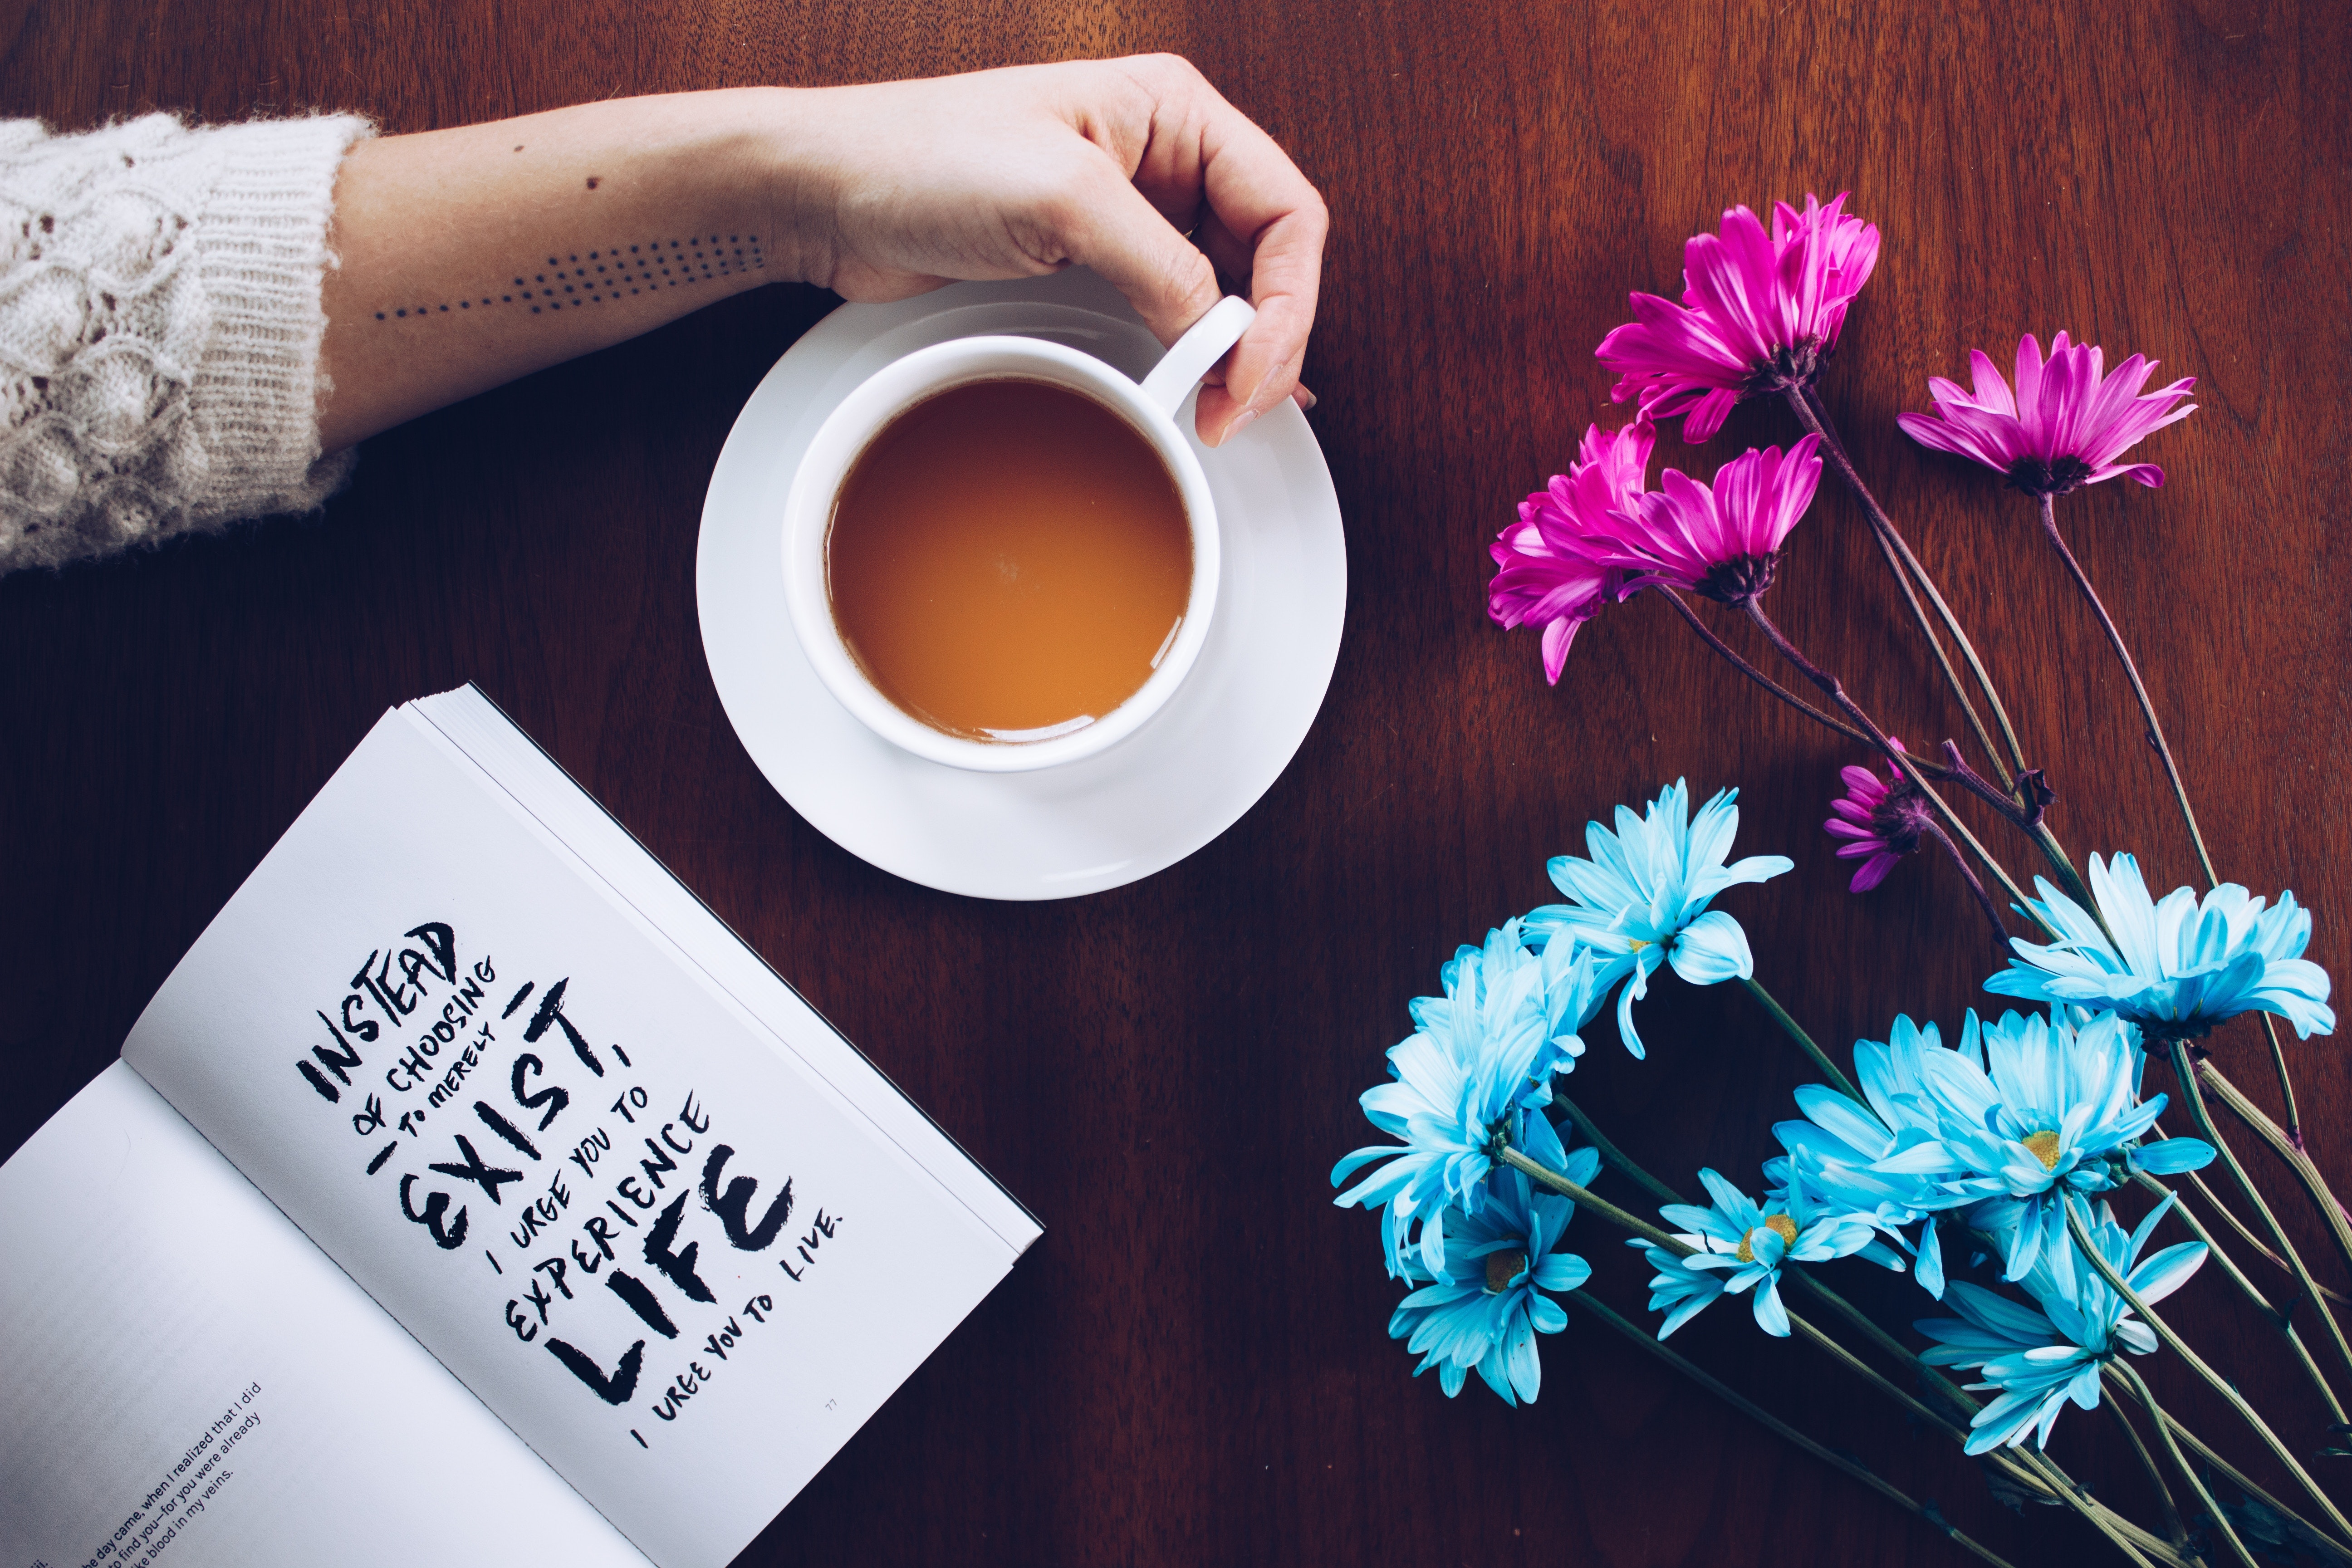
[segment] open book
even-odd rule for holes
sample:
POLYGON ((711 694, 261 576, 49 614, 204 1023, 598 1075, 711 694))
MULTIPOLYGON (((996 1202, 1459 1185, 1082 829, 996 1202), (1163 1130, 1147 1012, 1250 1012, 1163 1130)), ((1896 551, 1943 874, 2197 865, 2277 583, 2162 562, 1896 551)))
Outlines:
POLYGON ((990 1289, 1040 1233, 1034 1221, 472 687, 403 706, 378 724, 194 944, 136 1024, 122 1055, 0 1169, 0 1568, 365 1564, 718 1567, 744 1547, 990 1289))

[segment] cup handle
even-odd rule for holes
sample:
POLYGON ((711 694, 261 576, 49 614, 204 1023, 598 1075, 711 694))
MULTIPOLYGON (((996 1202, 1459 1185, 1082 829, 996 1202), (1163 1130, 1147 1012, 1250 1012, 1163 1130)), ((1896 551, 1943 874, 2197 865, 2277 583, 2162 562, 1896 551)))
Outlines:
POLYGON ((1172 418, 1202 375, 1238 341, 1255 319, 1255 311, 1246 299, 1227 295, 1194 323, 1165 354, 1140 384, 1141 394, 1172 418))

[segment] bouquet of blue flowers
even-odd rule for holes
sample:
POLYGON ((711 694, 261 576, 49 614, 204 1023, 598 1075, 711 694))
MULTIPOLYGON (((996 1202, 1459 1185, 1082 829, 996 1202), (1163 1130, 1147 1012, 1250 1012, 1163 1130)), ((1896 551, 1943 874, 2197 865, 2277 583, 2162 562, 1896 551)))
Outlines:
POLYGON ((2075 862, 2044 820, 2053 789, 2027 756, 1965 629, 1849 459, 1813 386, 1878 254, 1878 230, 1843 211, 1843 199, 1776 207, 1769 225, 1744 207, 1688 244, 1682 300, 1643 295, 1596 352, 1637 416, 1616 433, 1590 430, 1571 468, 1527 500, 1496 542, 1489 612, 1503 626, 1539 626, 1547 679, 1559 680, 1578 626, 1614 604, 1656 595, 1748 682, 1863 749, 1825 825, 1864 893, 1933 844, 2008 958, 1984 987, 2033 1010, 1967 1015, 1953 1034, 1901 1016, 1842 1067, 1759 982, 1746 932, 1715 900, 1792 868, 1783 856, 1730 857, 1738 820, 1734 790, 1693 807, 1680 780, 1548 866, 1563 901, 1528 910, 1449 961, 1361 1107, 1387 1141, 1350 1152, 1332 1172, 1339 1205, 1378 1212, 1388 1273, 1404 1285, 1389 1329, 1453 1396, 1474 1373, 1509 1405, 1538 1397, 1538 1337, 1563 1330, 1570 1304, 1996 1564, 2002 1559, 1864 1467, 1754 1405, 1664 1342, 1722 1298, 1745 1296, 1758 1329, 1824 1352, 1990 1469, 1997 1487, 2075 1511, 2133 1562, 2185 1567, 2284 1552, 2352 1564, 2352 1522, 2306 1469, 2307 1435, 2290 1442, 2157 1309, 2210 1262, 2285 1342, 2342 1433, 2352 1431, 2334 1384, 2352 1375, 2352 1345, 2265 1194, 2215 1121, 2215 1104, 2276 1154, 2352 1267, 2352 1220, 2304 1145, 2280 1021, 2300 1039, 2334 1032, 2328 975, 2305 958, 2313 920, 2288 892, 2271 902, 2215 874, 2179 770, 2129 651, 2058 527, 2057 500, 2116 477, 2160 484, 2155 465, 2122 460, 2137 441, 2191 413, 2190 380, 2144 392, 2154 367, 2137 354, 2109 372, 2097 347, 2024 337, 2010 380, 1978 353, 1970 387, 1931 380, 1936 412, 1898 420, 1916 441, 1989 467, 2033 502, 2044 534, 2127 677, 2208 884, 2154 896, 2129 852, 2075 862), (1821 1080, 1799 1088, 1755 1189, 1704 1168, 1697 1204, 1633 1161, 1563 1089, 1604 1006, 1633 1057, 1645 1055, 1634 1011, 1662 964, 1697 986, 1738 981, 1806 1057, 1821 1080), (1976 744, 1915 755, 1785 634, 1763 607, 1787 537, 1809 509, 1825 461, 1853 491, 1976 744), (2137 1522, 2070 1477, 2046 1449, 2062 1413, 2110 1404, 2163 1514, 2137 1522), (1655 420, 1680 417, 1691 440, 1711 434, 1737 402, 1780 400, 1804 432, 1790 447, 1747 451, 1704 481, 1670 469, 1648 486, 1655 420), (2294 1486, 2273 1496, 2161 1405, 2133 1358, 2171 1354, 2212 1388, 2294 1486), (1621 1234, 1648 1268, 1654 1335, 1585 1292, 1591 1265, 1562 1246, 1580 1207, 1621 1234), (2203 1047, 2211 1030, 2242 1015, 2262 1021, 2288 1119, 2277 1122, 2232 1082, 2203 1047), (1829 1266, 1845 1258, 1906 1273, 1931 1300, 1908 1342, 1841 1294, 1829 1266), (1956 791, 1983 801, 2043 866, 2031 896, 1948 804, 1956 791), (1748 619, 1800 682, 1787 686, 1730 647, 1685 595, 1748 619), (2151 1054, 2170 1070, 2196 1136, 2158 1131, 2171 1096, 2143 1088, 2151 1054), (2273 1306, 2206 1220, 2234 1233, 2236 1255, 2276 1268, 2293 1295, 2273 1306), (2261 1228, 2234 1218, 2203 1173, 2216 1163, 2261 1228), (1605 1175, 1644 1194, 1626 1207, 1593 1191, 1605 1175))

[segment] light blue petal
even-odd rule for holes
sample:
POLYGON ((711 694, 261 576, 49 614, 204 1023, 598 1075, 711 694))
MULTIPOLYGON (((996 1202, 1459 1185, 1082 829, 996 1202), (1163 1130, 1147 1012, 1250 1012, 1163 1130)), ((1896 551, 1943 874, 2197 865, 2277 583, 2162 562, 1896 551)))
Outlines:
POLYGON ((2145 1260, 2126 1278, 2141 1300, 2153 1303, 2176 1291, 2204 1263, 2209 1250, 2203 1242, 2190 1241, 2167 1247, 2145 1260))
POLYGON ((1754 964, 1749 946, 1738 921, 1720 910, 1711 910, 1702 914, 1685 927, 1672 950, 1671 962, 1676 973, 1688 983, 1697 985, 1710 985, 1732 979, 1746 979, 1753 975, 1754 964))
POLYGON ((1922 1230, 1913 1271, 1916 1281, 1933 1297, 1941 1300, 1945 1293, 1946 1280, 1936 1217, 1930 1215, 1922 1230))

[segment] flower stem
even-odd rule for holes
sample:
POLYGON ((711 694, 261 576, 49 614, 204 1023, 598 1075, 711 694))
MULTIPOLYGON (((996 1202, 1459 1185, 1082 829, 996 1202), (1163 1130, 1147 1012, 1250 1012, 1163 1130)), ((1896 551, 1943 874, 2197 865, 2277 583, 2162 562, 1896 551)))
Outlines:
POLYGON ((1784 1031, 1792 1038, 1821 1070, 1830 1078, 1833 1086, 1858 1104, 1867 1105, 1864 1097, 1849 1078, 1775 998, 1751 976, 1742 976, 1746 986, 1784 1031))
MULTIPOLYGON (((2024 1463, 2037 1472, 2054 1499, 2074 1509, 2132 1562, 2145 1568, 2154 1568, 2147 1554, 2139 1549, 2122 1529, 2126 1521, 2105 1517, 2106 1510, 2056 1471, 2056 1467, 2042 1452, 2021 1450, 2024 1463)), ((2157 1538, 2150 1536, 2147 1541, 2153 1545, 2157 1538)))
MULTIPOLYGON (((2183 1557, 2080 1489, 2045 1456, 2026 1458, 1997 1454, 1985 1457, 2023 1484, 2033 1486, 2074 1508, 2136 1562, 2147 1563, 2147 1556, 2134 1546, 2132 1537, 2178 1568, 2198 1568, 2194 1559, 2183 1557)), ((1668 1233, 1595 1194, 1582 1185, 1510 1146, 1499 1150, 1496 1160, 1588 1209, 1601 1220, 1678 1256, 1689 1256, 1696 1250, 1668 1233)), ((1911 1413, 1965 1439, 1968 1431, 1948 1414, 1937 1412, 1860 1362, 1796 1313, 1788 1313, 1792 1329, 1840 1359, 1911 1413)), ((1835 1305, 1913 1367, 1922 1366, 1916 1356, 1844 1302, 1790 1266, 1782 1271, 1835 1305)), ((1925 1369, 1945 1388, 1958 1407, 1970 1414, 1979 1406, 1931 1369, 1925 1369)), ((1648 1334, 1638 1335, 1645 1343, 1656 1343, 1648 1334)), ((1630 1161, 1622 1161, 1622 1169, 1633 1170, 1630 1161)), ((1658 1185, 1642 1175, 1644 1185, 1658 1185)))
MULTIPOLYGON (((1982 1405, 1939 1369, 1927 1364, 1911 1350, 1833 1289, 1823 1283, 1807 1266, 1784 1261, 1781 1276, 1850 1325, 1885 1354, 1929 1386, 1964 1417, 1972 1416, 1982 1405)), ((1646 1172, 1605 1139, 1579 1109, 1562 1100, 1574 1122, 1601 1153, 1603 1160, 1630 1176, 1664 1203, 1685 1202, 1673 1189, 1646 1172)))
MULTIPOLYGON (((2340 1323, 2320 1298, 2318 1285, 2229 1142, 2221 1134, 2205 1102, 2204 1085, 2220 1075, 2210 1073, 2210 1063, 2197 1064, 2184 1040, 2169 1041, 2170 1064, 2186 1099, 2192 1121, 2207 1141, 2212 1144, 2289 1265, 2315 1313, 2326 1321, 2338 1353, 2348 1369, 2352 1369, 2352 1343, 2347 1343, 2340 1323)), ((2294 1152, 2307 1165, 2309 1157, 2298 1150, 2294 1152)), ((2334 1207, 2331 1194, 2322 1209, 2334 1207)))
MULTIPOLYGON (((1703 640, 1732 666, 1777 698, 1813 721, 1855 742, 1874 749, 1876 744, 1870 735, 1811 704, 1763 673, 1715 633, 1672 588, 1654 583, 1643 590, 1658 594, 1667 600, 1703 640)), ((1922 758, 1917 761, 1922 772, 1939 780, 1955 776, 1951 765, 1936 763, 1922 758)), ((2073 876, 2071 865, 2063 863, 2062 851, 2061 869, 2073 876)), ((2088 908, 2091 896, 2086 889, 2081 895, 2088 908)))
POLYGON ((2115 1421, 2121 1428, 2158 1495, 2166 1529, 2177 1548, 2186 1551, 2189 1548, 2189 1535, 2171 1489, 2120 1400, 2109 1399, 2104 1402, 2115 1421))
POLYGON ((2218 885, 2218 879, 2193 812, 2175 759, 2132 656, 2087 576, 2060 531, 2055 519, 2053 498, 2045 494, 2038 499, 2039 518, 2048 537, 2102 627, 2128 679, 2143 716, 2148 739, 2161 760, 2209 886, 2218 885))
MULTIPOLYGON (((2012 794, 2003 800, 2018 805, 2019 780, 2009 775, 1952 668, 1935 632, 1928 626, 1911 587, 1914 577, 1955 640, 1994 714, 2008 744, 2010 757, 2018 775, 2027 773, 2022 750, 1998 693, 1975 648, 1923 566, 1859 476, 1817 394, 1808 387, 1801 403, 1791 402, 1801 424, 1820 436, 1836 470, 1863 506, 1885 556, 1986 753, 2012 794)), ((2036 813, 2030 821, 2004 805, 2002 810, 2034 841, 2072 895, 2087 910, 2096 907, 2074 864, 2054 834, 2036 813)))
POLYGON ((1681 1203, 1685 1201, 1665 1184, 1652 1175, 1636 1163, 1605 1135, 1582 1110, 1555 1089, 1553 1099, 1589 1143, 1598 1151, 1604 1162, 1630 1177, 1663 1203, 1681 1203))
MULTIPOLYGON (((2197 1436, 2195 1433, 2168 1413, 2151 1408, 2150 1413, 2174 1438, 2249 1497, 2295 1524, 2348 1564, 2352 1563, 2352 1548, 2334 1540, 2255 1483, 2197 1436)), ((2138 1392, 2112 1363, 2102 1367, 2102 1373, 2113 1388, 2139 1398, 2138 1392)))
MULTIPOLYGON (((1601 1198, 1563 1173, 1542 1164, 1512 1146, 1499 1150, 1498 1161, 1566 1196, 1598 1217, 1654 1246, 1681 1257, 1694 1256, 1697 1250, 1675 1236, 1601 1198)), ((1789 1312, 1788 1317, 1792 1331, 1843 1363, 1916 1416, 1938 1426, 1965 1442, 1969 1429, 1947 1413, 1936 1411, 1867 1365, 1796 1313, 1789 1312)))
MULTIPOLYGON (((2113 1267, 2093 1241, 2072 1201, 2062 1198, 2061 1205, 2078 1252, 2174 1353, 2232 1406, 2284 1467, 2304 1487, 2336 1531, 2352 1540, 2352 1524, 2242 1394, 2191 1349, 2113 1267)), ((2141 1400, 2154 1409, 2153 1397, 2142 1385, 2141 1400)), ((2123 1370, 2137 1381, 2137 1373, 2127 1366, 2123 1370)))
POLYGON ((1637 1215, 1599 1197, 1559 1171, 1542 1164, 1515 1147, 1506 1147, 1498 1151, 1498 1162, 1520 1172, 1532 1180, 1568 1197, 1600 1218, 1646 1241, 1680 1256, 1691 1256, 1696 1249, 1637 1215))
POLYGON ((1806 1320, 1791 1312, 1788 1316, 1792 1331, 1843 1365, 1917 1418, 1937 1426, 1964 1445, 1970 1435, 1967 1423, 1956 1421, 1947 1413, 1937 1411, 1873 1368, 1806 1320))
POLYGON ((1567 1293, 1581 1310, 1779 1436, 1908 1510, 1963 1549, 1997 1568, 2011 1568, 2006 1561, 1949 1524, 1938 1512, 1920 1504, 1855 1461, 1811 1438, 1739 1394, 1584 1290, 1567 1293))
POLYGON ((2289 1142, 2299 1150, 2304 1146, 2296 1100, 2274 1016, 2265 1012, 2262 1018, 2287 1117, 2284 1131, 2289 1142))
POLYGON ((2259 1568, 2203 1480, 2189 1464, 2173 1437, 2171 1427, 2139 1372, 2119 1357, 2111 1363, 2130 1384, 2137 1398, 2149 1414, 2162 1441, 2173 1461, 2202 1501, 2216 1528, 2243 1568, 2259 1568))
MULTIPOLYGON (((1981 860, 2021 909, 2031 911, 2031 904, 2008 873, 1957 816, 1942 796, 1928 784, 1914 758, 1895 746, 1846 692, 1836 677, 1814 665, 1786 637, 1761 608, 1760 600, 1748 599, 1745 609, 1776 648, 1851 719, 1868 732, 1881 753, 1907 775, 1943 818, 1946 826, 1981 860)), ((2038 915, 2032 917, 2055 942, 2065 939, 2038 915)))
POLYGON ((1813 721, 1864 745, 1872 744, 1868 736, 1811 705, 1768 676, 1723 641, 1671 587, 1656 583, 1649 587, 1667 600, 1703 640, 1731 665, 1776 697, 1813 721))
MULTIPOLYGON (((2189 1182, 2210 1210, 2230 1226, 2250 1249, 2292 1278, 2295 1273, 2294 1268, 2262 1240, 2224 1204, 2199 1172, 2185 1173, 2189 1182)), ((2352 1298, 2315 1280, 2320 1294, 2326 1300, 2346 1307, 2352 1307, 2352 1298)))
MULTIPOLYGON (((2105 633, 2130 684, 2145 722, 2147 738, 2158 754, 2209 888, 2219 884, 2219 879, 2191 805, 2178 764, 2136 664, 2121 634, 2057 525, 2053 496, 2038 497, 2038 516, 2046 534, 2105 633)), ((2263 1021, 2274 1070, 2287 1114, 2289 1139, 2299 1150, 2302 1142, 2299 1113, 2291 1076, 2274 1020, 2265 1015, 2263 1021)))
MULTIPOLYGON (((1781 1275, 1854 1328, 1894 1362, 1910 1370, 1964 1416, 1972 1416, 1982 1405, 1942 1372, 1921 1362, 1916 1353, 1801 1264, 1783 1262, 1781 1275)), ((1561 1107, 1576 1128, 1601 1154, 1604 1163, 1630 1177, 1664 1204, 1685 1202, 1673 1188, 1646 1171, 1605 1136, 1582 1109, 1555 1090, 1554 1102, 1561 1107)))
POLYGON ((1959 849, 1940 826, 1929 820, 1926 826, 1946 850, 1964 879, 1990 925, 1996 950, 2004 952, 2008 952, 2010 938, 1997 908, 1959 849))
POLYGON ((2318 1207, 2348 1266, 2352 1266, 2352 1220, 2309 1155, 2299 1136, 2277 1124, 2227 1078, 2209 1057, 2201 1057, 2195 1065, 2200 1079, 2283 1160, 2298 1177, 2315 1205, 2318 1207))
POLYGON ((2291 1321, 2291 1315, 2275 1309, 2175 1192, 2145 1172, 2135 1172, 2134 1182, 2143 1189, 2175 1201, 2174 1212, 2200 1240, 2255 1309, 2281 1332, 2330 1412, 2332 1419, 2340 1424, 2347 1420, 2347 1415, 2291 1321))
POLYGON ((1862 506, 1877 542, 1989 761, 2000 768, 2000 756, 1912 588, 1915 576, 1961 651, 2000 727, 2016 771, 2022 773, 2026 767, 2021 748, 2000 699, 1974 647, 1932 582, 1859 474, 1822 404, 1808 389, 1791 388, 1787 396, 1793 414, 1809 432, 1819 436, 1835 470, 1862 506))

